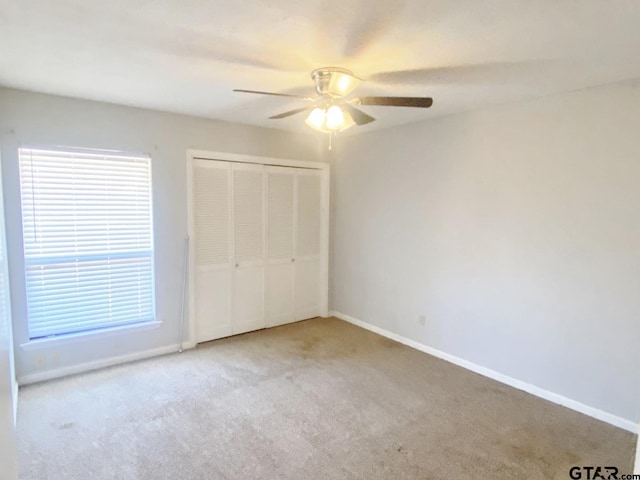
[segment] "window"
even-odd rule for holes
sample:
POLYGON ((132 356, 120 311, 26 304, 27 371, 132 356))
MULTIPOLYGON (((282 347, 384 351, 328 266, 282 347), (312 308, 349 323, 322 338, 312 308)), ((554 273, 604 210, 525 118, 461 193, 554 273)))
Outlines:
POLYGON ((151 195, 151 161, 149 157, 102 151, 21 148, 19 152, 25 267, 29 338, 34 339, 83 332, 154 321, 153 233, 151 195))

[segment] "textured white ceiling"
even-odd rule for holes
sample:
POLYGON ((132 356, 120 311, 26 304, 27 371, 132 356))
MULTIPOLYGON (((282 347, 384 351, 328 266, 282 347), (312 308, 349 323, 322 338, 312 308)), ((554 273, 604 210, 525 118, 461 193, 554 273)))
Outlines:
POLYGON ((303 114, 280 120, 267 120, 270 116, 302 105, 295 100, 233 93, 233 87, 312 95, 311 69, 323 66, 342 66, 366 80, 355 94, 431 96, 435 99, 432 109, 361 107, 378 121, 351 131, 368 131, 502 103, 517 101, 640 76, 640 0, 420 0, 412 1, 380 0, 71 0, 0 0, 0 85, 215 118, 235 122, 307 132, 303 114))

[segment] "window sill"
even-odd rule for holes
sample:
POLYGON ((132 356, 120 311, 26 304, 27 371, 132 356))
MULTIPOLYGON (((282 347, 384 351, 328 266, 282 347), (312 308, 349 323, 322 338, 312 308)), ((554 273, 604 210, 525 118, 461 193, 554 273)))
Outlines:
POLYGON ((68 344, 109 337, 121 334, 149 330, 158 328, 163 323, 159 321, 152 321, 143 323, 122 326, 99 330, 100 331, 83 332, 65 335, 57 337, 45 338, 30 341, 20 344, 20 348, 25 351, 30 351, 48 348, 68 344))

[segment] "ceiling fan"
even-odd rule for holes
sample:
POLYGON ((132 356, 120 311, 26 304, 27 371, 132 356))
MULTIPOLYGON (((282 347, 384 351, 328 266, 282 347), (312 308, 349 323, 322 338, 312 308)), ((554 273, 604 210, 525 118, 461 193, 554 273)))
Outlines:
POLYGON ((355 106, 359 105, 429 108, 433 102, 432 98, 426 97, 407 97, 367 96, 350 99, 345 98, 354 91, 362 81, 350 71, 337 67, 324 67, 315 70, 310 74, 315 84, 317 97, 306 97, 290 94, 238 89, 233 90, 237 92, 298 98, 311 103, 309 105, 269 117, 271 119, 280 119, 304 112, 310 111, 305 123, 312 128, 325 133, 335 133, 343 131, 354 125, 365 125, 372 122, 376 119, 355 106))

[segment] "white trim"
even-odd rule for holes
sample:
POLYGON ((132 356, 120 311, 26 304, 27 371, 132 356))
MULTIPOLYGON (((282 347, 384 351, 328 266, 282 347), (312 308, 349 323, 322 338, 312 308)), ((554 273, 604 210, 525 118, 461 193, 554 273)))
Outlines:
POLYGON ((322 291, 321 294, 320 315, 325 318, 328 314, 329 304, 329 272, 330 250, 330 171, 331 169, 327 168, 322 170, 321 179, 321 240, 320 263, 320 279, 322 291))
POLYGON ((122 154, 123 156, 136 157, 152 157, 151 153, 139 151, 128 151, 116 149, 88 147, 86 147, 68 145, 57 145, 33 143, 24 143, 20 142, 17 147, 21 149, 48 150, 62 153, 67 152, 83 154, 100 155, 117 155, 122 154))
POLYGON ((15 388, 13 390, 13 417, 14 427, 18 426, 17 425, 18 402, 19 396, 19 383, 16 378, 15 384, 15 388))
POLYGON ((108 337, 124 333, 129 334, 140 331, 155 329, 161 326, 162 322, 157 320, 143 323, 125 325, 103 329, 92 331, 63 335, 55 337, 38 339, 29 341, 20 345, 20 348, 25 351, 31 351, 44 349, 54 347, 61 345, 75 343, 92 340, 108 337))
POLYGON ((219 160, 223 161, 245 163, 251 163, 267 165, 282 166, 323 170, 329 170, 329 163, 308 161, 277 158, 222 152, 217 152, 193 149, 187 149, 187 155, 189 159, 219 160))
MULTIPOLYGON (((67 367, 35 373, 18 377, 19 384, 22 386, 35 383, 85 372, 135 361, 177 352, 180 347, 179 343, 158 348, 95 361, 83 363, 67 367)), ((188 348, 183 345, 183 348, 188 348)))
POLYGON ((342 320, 413 348, 456 365, 515 388, 605 422, 633 433, 638 433, 639 425, 632 421, 598 409, 528 383, 508 376, 466 360, 444 352, 370 324, 340 312, 332 311, 331 315, 342 320))
MULTIPOLYGON (((196 329, 195 306, 195 248, 191 248, 188 260, 189 264, 187 280, 188 310, 188 315, 187 319, 188 327, 188 335, 185 343, 196 345, 196 329)), ((193 222, 193 163, 195 151, 187 150, 186 172, 187 214, 187 236, 190 240, 190 244, 195 246, 196 242, 195 229, 193 222)), ((184 330, 182 333, 183 345, 184 343, 184 330)))
POLYGON ((635 463, 634 474, 639 475, 640 475, 640 436, 639 436, 637 441, 635 463))

